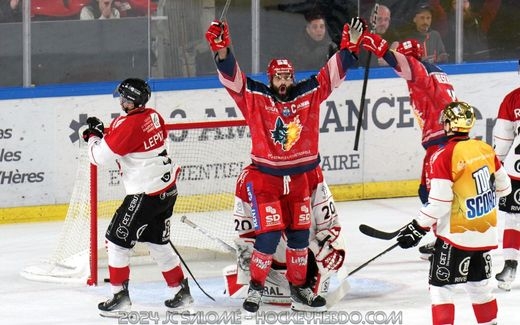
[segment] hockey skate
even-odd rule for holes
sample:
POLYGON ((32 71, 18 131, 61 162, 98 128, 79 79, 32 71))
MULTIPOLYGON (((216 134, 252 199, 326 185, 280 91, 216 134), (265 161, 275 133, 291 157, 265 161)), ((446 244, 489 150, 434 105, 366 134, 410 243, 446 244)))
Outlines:
POLYGON ((251 281, 249 285, 247 296, 243 303, 243 308, 248 312, 252 313, 256 313, 259 309, 264 289, 264 287, 256 284, 251 281))
POLYGON ((518 262, 515 260, 505 260, 504 267, 502 271, 498 273, 497 273, 495 277, 498 282, 498 288, 503 289, 501 290, 509 291, 511 290, 512 282, 514 281, 516 273, 516 270, 518 262))
POLYGON ((295 311, 316 312, 323 312, 327 310, 326 304, 326 300, 321 296, 315 294, 311 288, 307 286, 297 287, 290 284, 291 299, 292 303, 290 308, 295 311))
POLYGON ((168 312, 177 314, 181 313, 186 314, 194 314, 193 310, 190 308, 194 301, 193 297, 191 296, 190 289, 188 283, 188 281, 185 277, 181 282, 179 291, 175 295, 172 299, 169 299, 164 302, 168 308, 168 312))
POLYGON ((98 308, 100 311, 100 315, 104 317, 120 317, 120 311, 129 311, 131 306, 131 301, 129 296, 128 287, 128 280, 122 283, 123 289, 115 294, 112 298, 98 304, 98 308))
POLYGON ((420 258, 424 260, 430 260, 430 259, 433 254, 435 249, 434 250, 435 241, 429 243, 419 247, 419 249, 418 249, 421 254, 420 258))

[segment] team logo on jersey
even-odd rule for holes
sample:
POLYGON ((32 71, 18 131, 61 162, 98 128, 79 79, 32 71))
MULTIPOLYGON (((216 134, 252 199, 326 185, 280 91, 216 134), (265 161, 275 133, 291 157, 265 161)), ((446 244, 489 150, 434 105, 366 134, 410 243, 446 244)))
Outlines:
POLYGON ((471 220, 485 216, 493 210, 497 204, 495 186, 494 174, 490 173, 488 166, 484 166, 472 174, 477 194, 476 196, 466 199, 466 217, 471 220))
POLYGON ((271 130, 272 138, 274 141, 274 143, 280 143, 284 151, 289 151, 298 140, 299 140, 302 129, 303 128, 299 120, 299 116, 296 116, 293 121, 285 125, 283 121, 280 117, 277 118, 275 128, 274 130, 271 130))

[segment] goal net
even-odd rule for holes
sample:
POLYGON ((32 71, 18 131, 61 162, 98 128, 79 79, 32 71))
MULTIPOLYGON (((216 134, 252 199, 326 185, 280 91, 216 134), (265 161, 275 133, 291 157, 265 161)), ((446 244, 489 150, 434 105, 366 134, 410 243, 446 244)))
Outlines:
MULTIPOLYGON (((217 237, 233 247, 233 239, 235 235, 232 212, 234 203, 235 182, 241 171, 250 161, 249 155, 251 143, 249 131, 244 120, 231 120, 227 121, 214 121, 168 124, 169 135, 168 142, 170 158, 182 168, 176 183, 179 193, 171 220, 171 242, 183 251, 201 256, 201 252, 228 252, 223 244, 210 237, 217 237), (197 230, 180 221, 184 216, 191 221, 209 233, 207 234, 197 230)), ((124 198, 125 194, 116 164, 96 167, 90 164, 87 155, 87 148, 84 144, 80 150, 76 178, 68 209, 56 247, 50 257, 36 265, 28 266, 21 271, 21 275, 32 280, 55 282, 85 282, 92 285, 97 284, 97 270, 98 258, 106 257, 104 233, 113 214, 124 198)), ((144 245, 135 245, 134 256, 148 255, 144 245)))

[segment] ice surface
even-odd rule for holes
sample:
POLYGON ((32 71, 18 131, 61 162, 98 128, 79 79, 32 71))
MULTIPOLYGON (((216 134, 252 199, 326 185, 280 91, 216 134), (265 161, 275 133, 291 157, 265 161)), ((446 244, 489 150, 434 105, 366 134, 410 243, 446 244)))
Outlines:
MULTIPOLYGON (((33 282, 23 278, 18 274, 22 268, 50 255, 55 245, 62 223, 27 223, 0 226, 0 238, 3 250, 0 272, 0 324, 165 324, 228 323, 260 323, 265 324, 282 323, 289 319, 296 323, 337 323, 337 318, 347 324, 378 324, 431 324, 431 313, 427 281, 428 263, 420 259, 416 248, 405 250, 397 248, 382 256, 349 278, 351 289, 343 300, 333 307, 331 312, 312 317, 307 315, 296 317, 284 306, 261 305, 262 318, 252 319, 239 312, 242 301, 225 297, 221 268, 232 263, 231 257, 219 260, 188 261, 190 267, 205 290, 218 301, 213 302, 202 293, 190 279, 190 286, 196 301, 195 310, 200 312, 197 319, 184 316, 167 317, 162 303, 168 297, 161 274, 155 265, 131 267, 130 293, 133 305, 132 319, 110 319, 99 317, 96 305, 110 296, 108 284, 102 283, 97 287, 79 285, 33 282), (394 322, 389 319, 392 315, 396 317, 394 322)), ((359 224, 364 223, 384 230, 393 231, 409 221, 417 212, 420 201, 416 198, 353 201, 337 203, 347 242, 347 271, 352 270, 394 243, 367 237, 358 231, 359 224)), ((510 293, 495 289, 499 307, 499 324, 519 324, 515 317, 520 299, 520 282, 517 278, 510 293)), ((470 302, 462 290, 456 297, 456 324, 476 324, 470 302)), ((503 260, 501 251, 493 251, 494 274, 502 269, 503 260)), ((106 266, 102 265, 100 273, 102 279, 106 274, 106 266)), ((433 239, 431 233, 423 240, 423 244, 433 239)), ((496 288, 496 282, 493 277, 492 282, 496 288)))

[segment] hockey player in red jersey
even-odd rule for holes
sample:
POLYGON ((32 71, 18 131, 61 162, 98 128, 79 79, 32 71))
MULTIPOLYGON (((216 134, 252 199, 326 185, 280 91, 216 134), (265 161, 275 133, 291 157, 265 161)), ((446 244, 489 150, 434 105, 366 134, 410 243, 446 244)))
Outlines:
POLYGON ((318 150, 319 126, 319 106, 344 79, 348 68, 356 62, 357 58, 352 52, 359 51, 359 41, 367 25, 357 17, 349 24, 345 24, 340 49, 316 75, 307 80, 296 83, 294 79, 294 67, 288 59, 273 59, 268 66, 269 86, 250 79, 241 70, 229 46, 231 42, 227 22, 213 21, 206 32, 206 38, 215 56, 219 79, 234 100, 248 124, 252 140, 251 160, 252 164, 249 170, 249 181, 246 185, 249 200, 251 204, 256 238, 250 264, 251 279, 247 297, 242 305, 246 311, 256 312, 260 304, 265 281, 271 267, 274 252, 283 233, 287 238, 287 278, 289 283, 293 310, 306 311, 326 311, 326 302, 324 298, 314 293, 306 281, 309 239, 309 230, 311 223, 309 183, 306 173, 317 167, 320 161, 318 150))
POLYGON ((499 201, 499 210, 502 211, 505 218, 502 244, 504 260, 504 265, 503 270, 495 275, 498 282, 498 287, 507 291, 511 290, 511 285, 515 278, 518 261, 520 254, 520 204, 517 193, 520 189, 520 172, 518 169, 517 164, 520 159, 520 154, 517 149, 520 144, 520 137, 519 133, 520 121, 520 88, 517 88, 505 96, 499 108, 496 123, 494 127, 494 138, 495 150, 499 159, 503 162, 504 166, 510 177, 512 182, 512 193, 508 196, 499 201))
POLYGON ((129 309, 131 304, 128 287, 130 269, 129 262, 132 247, 139 241, 146 243, 151 255, 157 263, 171 292, 172 298, 165 301, 167 308, 178 310, 187 307, 193 302, 187 281, 180 266, 180 259, 169 245, 170 221, 177 195, 176 179, 179 169, 168 156, 166 143, 167 133, 162 116, 153 109, 145 106, 151 95, 151 90, 147 83, 140 79, 129 78, 120 83, 116 91, 120 98, 121 109, 127 114, 115 118, 111 123, 109 130, 105 135, 103 123, 96 117, 87 118, 88 127, 83 134, 83 139, 88 142, 89 158, 92 164, 101 165, 117 162, 126 193, 123 202, 114 215, 106 232, 106 240, 110 285, 113 297, 98 305, 101 316, 118 317, 121 310, 129 309))
MULTIPOLYGON (((451 102, 457 100, 454 89, 446 73, 436 65, 427 61, 422 61, 424 52, 420 44, 414 39, 405 40, 399 44, 395 51, 389 50, 388 43, 377 34, 366 33, 362 42, 362 46, 387 62, 399 76, 406 80, 410 97, 410 102, 422 133, 422 145, 426 151, 423 160, 420 184, 418 193, 420 199, 423 204, 427 202, 430 187, 429 164, 432 154, 445 144, 447 139, 439 119, 441 113, 444 107, 451 102)), ((419 251, 429 257, 433 248, 433 242, 419 248, 419 251)))
POLYGON ((497 224, 497 199, 511 193, 511 182, 506 172, 491 146, 482 141, 469 139, 469 133, 475 122, 474 108, 465 102, 452 102, 443 111, 441 117, 449 141, 431 157, 431 187, 427 204, 421 208, 417 217, 400 231, 397 240, 401 248, 409 248, 417 245, 428 229, 432 228, 437 238, 430 266, 429 279, 433 325, 454 324, 455 305, 453 299, 457 288, 462 286, 469 295, 478 324, 496 324, 498 307, 490 280, 492 267, 490 251, 498 247, 497 224))
MULTIPOLYGON (((312 171, 307 173, 311 196, 311 225, 309 237, 309 257, 307 273, 307 283, 317 295, 328 293, 331 276, 339 271, 344 263, 346 254, 345 242, 342 235, 334 200, 329 188, 324 179, 322 169, 318 166, 312 171)), ((235 194, 234 223, 238 238, 234 239, 237 247, 237 264, 226 269, 226 282, 228 294, 234 298, 244 297, 244 287, 248 284, 250 276, 249 263, 256 237, 253 225, 253 219, 251 205, 248 197, 246 185, 249 180, 249 171, 253 166, 248 166, 242 172, 237 181, 235 194)), ((269 273, 265 286, 262 303, 290 304, 289 286, 286 280, 269 273)), ((285 253, 287 246, 286 238, 283 234, 273 256, 272 266, 278 273, 286 274, 286 258, 285 253)))

